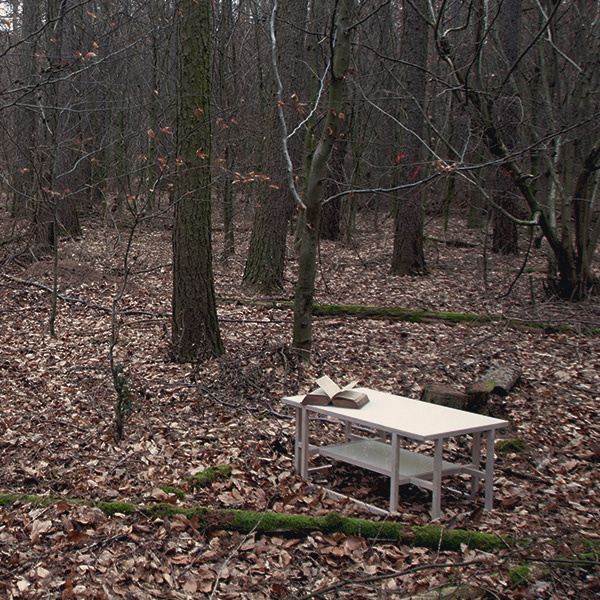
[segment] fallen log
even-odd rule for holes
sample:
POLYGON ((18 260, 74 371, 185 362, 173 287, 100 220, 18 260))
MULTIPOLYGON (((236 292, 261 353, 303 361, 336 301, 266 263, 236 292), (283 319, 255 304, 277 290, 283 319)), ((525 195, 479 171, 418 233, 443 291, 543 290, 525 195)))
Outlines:
POLYGON ((491 366, 481 378, 473 384, 479 386, 482 390, 486 387, 490 389, 489 393, 504 397, 508 395, 518 380, 521 375, 521 370, 517 367, 504 364, 497 364, 491 366))
POLYGON ((518 380, 521 374, 521 370, 514 366, 497 364, 490 367, 482 377, 468 386, 463 393, 446 384, 427 384, 421 394, 421 401, 471 412, 482 412, 486 410, 490 395, 507 396, 518 380))
MULTIPOLYGON (((216 509, 201 507, 184 507, 168 502, 144 505, 130 502, 115 501, 85 503, 101 510, 108 518, 116 514, 124 515, 141 513, 151 518, 164 519, 178 514, 193 519, 205 527, 245 533, 282 534, 301 537, 319 531, 330 534, 338 532, 350 536, 440 550, 460 550, 464 546, 488 552, 509 547, 512 541, 503 539, 500 535, 459 529, 449 529, 438 525, 412 526, 400 522, 380 521, 342 516, 334 512, 324 516, 317 516, 270 512, 256 512, 248 510, 216 509)), ((0 506, 7 506, 14 503, 30 503, 46 506, 67 502, 63 499, 21 494, 2 494, 0 498, 0 506)), ((81 504, 81 500, 74 499, 69 502, 81 504)))
MULTIPOLYGON (((454 325, 464 323, 476 325, 490 325, 498 323, 505 327, 525 331, 540 331, 547 334, 554 333, 580 333, 579 329, 569 325, 556 325, 539 321, 529 321, 507 318, 501 315, 496 315, 416 309, 355 305, 314 304, 312 314, 317 317, 344 317, 378 319, 428 324, 433 323, 441 323, 449 325, 454 325)), ((217 300, 222 303, 230 303, 248 306, 261 306, 274 309, 293 309, 293 301, 280 298, 260 298, 218 297, 217 300)), ((590 335, 600 335, 600 329, 594 328, 585 331, 590 335)), ((260 322, 267 325, 273 322, 265 320, 260 322)))
POLYGON ((487 382, 477 382, 467 388, 466 393, 456 390, 450 386, 445 384, 429 384, 424 387, 421 395, 420 400, 426 402, 475 413, 485 413, 491 390, 487 382))
POLYGON ((421 401, 444 406, 461 410, 465 410, 469 402, 469 398, 467 394, 460 392, 445 384, 427 384, 422 391, 420 399, 421 401))

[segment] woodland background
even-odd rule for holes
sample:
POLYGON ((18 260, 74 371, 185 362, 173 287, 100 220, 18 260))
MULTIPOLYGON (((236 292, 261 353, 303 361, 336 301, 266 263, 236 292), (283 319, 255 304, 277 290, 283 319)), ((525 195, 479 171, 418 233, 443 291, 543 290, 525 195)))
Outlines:
MULTIPOLYGON (((62 598, 315 597, 407 597, 460 585, 468 597, 595 597, 598 592, 598 271, 598 100, 600 3, 588 1, 340 1, 100 2, 0 2, 0 37, 1 349, 0 586, 6 598, 62 598), (416 397, 429 382, 463 388, 497 361, 517 365, 524 374, 507 399, 492 398, 488 410, 512 423, 504 438, 515 441, 499 453, 493 513, 446 492, 440 526, 504 536, 505 549, 428 548, 338 533, 230 532, 225 522, 206 523, 188 513, 153 516, 143 507, 165 503, 180 509, 198 506, 312 515, 368 516, 349 503, 332 500, 293 473, 293 425, 279 398, 309 390, 319 375, 416 397), (421 309, 444 313, 407 321, 389 316, 321 316, 326 305, 421 309), (189 478, 221 464, 233 470, 200 488, 189 478), (98 507, 109 501, 129 502, 110 517, 98 507)), ((336 488, 385 507, 385 478, 338 466, 325 476, 336 488)), ((428 524, 428 495, 410 487, 402 490, 399 520, 409 526, 428 524)), ((320 423, 322 439, 336 440, 337 428, 320 423)), ((468 449, 456 443, 448 454, 460 460, 468 449)))

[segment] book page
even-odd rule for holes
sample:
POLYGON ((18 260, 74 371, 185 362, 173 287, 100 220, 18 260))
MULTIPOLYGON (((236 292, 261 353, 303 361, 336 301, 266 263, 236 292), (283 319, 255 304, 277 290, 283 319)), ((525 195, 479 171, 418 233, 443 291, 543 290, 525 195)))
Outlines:
POLYGON ((340 391, 339 386, 332 380, 328 376, 324 376, 316 380, 316 382, 319 386, 330 398, 340 391))

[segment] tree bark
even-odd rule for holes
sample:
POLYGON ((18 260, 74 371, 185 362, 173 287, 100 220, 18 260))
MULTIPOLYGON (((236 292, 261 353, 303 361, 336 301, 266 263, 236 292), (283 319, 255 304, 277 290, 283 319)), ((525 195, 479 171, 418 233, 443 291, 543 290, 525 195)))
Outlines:
MULTIPOLYGON (((282 78, 281 82, 276 81, 273 69, 268 69, 268 88, 266 92, 266 126, 262 172, 269 178, 265 181, 257 183, 259 193, 255 206, 252 234, 243 279, 244 285, 254 291, 266 294, 278 293, 283 287, 283 277, 285 264, 288 224, 293 206, 293 202, 288 186, 285 159, 282 149, 282 130, 279 119, 276 92, 279 83, 284 84, 290 95, 297 92, 296 88, 299 84, 298 77, 303 49, 301 29, 277 26, 277 54, 278 68, 282 78)), ((299 26, 306 22, 306 5, 296 0, 283 0, 279 9, 280 13, 299 26)))
POLYGON ((63 233, 73 237, 81 234, 77 203, 77 169, 75 151, 78 141, 78 119, 74 104, 77 95, 73 80, 68 74, 73 70, 72 61, 76 58, 77 42, 75 38, 76 22, 80 13, 72 4, 71 0, 60 3, 52 1, 49 17, 57 19, 54 41, 50 40, 51 46, 57 47, 53 60, 56 81, 50 85, 51 101, 50 106, 54 107, 52 123, 51 164, 51 171, 48 175, 52 203, 56 203, 54 210, 54 236, 63 233))
MULTIPOLYGON (((35 154, 38 119, 32 106, 35 102, 34 92, 30 91, 23 96, 22 101, 24 106, 18 109, 18 131, 15 136, 19 140, 18 149, 18 163, 20 167, 14 183, 13 210, 13 216, 20 216, 27 213, 37 215, 36 207, 31 210, 36 197, 35 189, 36 185, 35 177, 36 171, 35 154)), ((38 41, 34 34, 38 26, 40 19, 37 0, 24 0, 22 4, 21 43, 21 57, 20 66, 21 74, 25 87, 33 90, 38 69, 37 52, 38 41)), ((47 234, 44 239, 48 239, 47 234)))
POLYGON ((174 358, 183 363, 221 355, 224 351, 218 324, 212 267, 211 231, 210 124, 210 0, 179 0, 177 67, 178 82, 177 129, 178 171, 176 181, 177 202, 175 209, 173 237, 173 296, 172 337, 174 358))
MULTIPOLYGON (((321 238, 333 241, 341 239, 343 231, 343 205, 348 201, 346 198, 337 197, 323 205, 323 212, 321 220, 321 238)), ((331 158, 329 162, 329 173, 328 182, 325 188, 325 197, 334 195, 341 191, 339 182, 344 180, 344 164, 346 156, 347 146, 347 140, 342 130, 338 140, 334 145, 332 149, 331 158)))
MULTIPOLYGON (((403 106, 403 114, 400 118, 409 130, 402 133, 400 137, 399 154, 397 179, 402 184, 413 183, 422 175, 421 170, 424 152, 422 139, 425 131, 425 123, 428 45, 428 26, 422 16, 428 12, 426 0, 414 0, 404 3, 404 18, 402 32, 401 61, 411 65, 404 68, 404 87, 407 100, 403 106)), ((423 246, 423 211, 421 190, 417 187, 395 198, 394 221, 394 244, 391 268, 391 273, 395 275, 414 275, 425 274, 426 270, 423 246)))
MULTIPOLYGON (((493 216, 494 224, 492 246, 493 251, 502 255, 518 254, 518 230, 515 221, 507 215, 517 215, 518 191, 508 172, 499 166, 496 170, 496 202, 506 212, 495 210, 493 216)), ((518 58, 520 18, 520 0, 503 0, 499 9, 500 13, 499 18, 500 26, 499 35, 505 62, 500 64, 498 71, 503 80, 505 75, 518 58)), ((517 147, 518 125, 518 115, 516 115, 514 97, 516 92, 515 87, 507 83, 501 91, 500 101, 496 103, 496 113, 497 127, 503 138, 508 150, 512 152, 517 147)))
POLYGON ((321 136, 312 159, 307 186, 305 225, 301 240, 299 260, 299 271, 295 294, 294 311, 293 346, 300 351, 303 358, 309 358, 312 347, 312 308, 314 292, 318 238, 322 208, 324 179, 328 159, 336 139, 339 126, 339 115, 342 105, 344 87, 350 56, 350 18, 354 4, 352 0, 340 0, 335 25, 336 31, 331 33, 335 40, 329 88, 327 115, 321 136))

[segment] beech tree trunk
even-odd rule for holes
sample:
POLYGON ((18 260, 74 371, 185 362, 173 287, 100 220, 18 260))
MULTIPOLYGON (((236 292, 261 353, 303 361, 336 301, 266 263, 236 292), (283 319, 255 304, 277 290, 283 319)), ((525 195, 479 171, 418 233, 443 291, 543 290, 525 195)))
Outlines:
MULTIPOLYGON (((32 91, 23 96, 22 101, 24 105, 18 111, 19 144, 18 149, 18 163, 20 167, 17 172, 14 186, 13 206, 12 210, 13 216, 22 215, 31 209, 36 197, 35 164, 35 152, 38 120, 33 106, 35 102, 35 96, 32 91)), ((22 50, 20 63, 21 75, 27 88, 33 89, 37 73, 38 63, 36 51, 38 41, 34 34, 38 26, 40 19, 37 0, 25 0, 22 4, 21 43, 22 50)), ((35 207, 31 213, 36 214, 35 207)))

